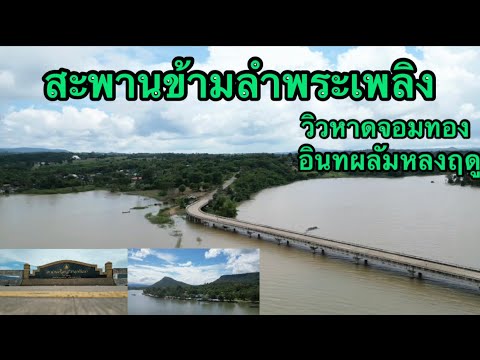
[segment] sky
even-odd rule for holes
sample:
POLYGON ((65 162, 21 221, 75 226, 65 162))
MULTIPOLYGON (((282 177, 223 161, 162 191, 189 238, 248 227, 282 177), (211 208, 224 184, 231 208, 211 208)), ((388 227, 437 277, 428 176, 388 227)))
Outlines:
POLYGON ((111 261, 114 268, 127 268, 127 249, 0 249, 0 270, 22 270, 25 263, 30 264, 32 270, 42 265, 61 260, 73 260, 96 265, 104 270, 105 262, 111 261))
POLYGON ((129 249, 128 254, 128 275, 130 284, 136 284, 151 285, 165 277, 169 277, 192 285, 198 285, 213 281, 224 275, 247 273, 259 271, 259 267, 260 249, 254 249, 140 249, 129 249))
POLYGON ((438 119, 471 120, 472 139, 430 140, 389 140, 391 148, 470 147, 480 146, 480 47, 287 47, 44 47, 0 47, 0 148, 25 147, 61 148, 76 152, 128 152, 236 153, 296 151, 301 144, 308 142, 316 147, 335 150, 371 148, 373 140, 336 139, 321 139, 307 140, 299 124, 299 115, 305 111, 313 111, 318 118, 335 119, 438 119), (436 76, 437 97, 435 101, 425 101, 419 95, 417 101, 365 101, 355 102, 349 99, 321 101, 315 99, 308 101, 274 102, 266 95, 259 102, 223 101, 198 101, 193 87, 189 87, 189 96, 184 101, 128 102, 120 92, 114 102, 93 102, 88 99, 50 102, 44 98, 42 77, 45 72, 63 67, 73 71, 104 70, 172 70, 171 61, 176 56, 191 56, 195 58, 194 70, 246 70, 249 57, 258 56, 264 61, 263 70, 361 70, 388 70, 396 58, 407 57, 414 61, 419 72, 430 69, 436 76))

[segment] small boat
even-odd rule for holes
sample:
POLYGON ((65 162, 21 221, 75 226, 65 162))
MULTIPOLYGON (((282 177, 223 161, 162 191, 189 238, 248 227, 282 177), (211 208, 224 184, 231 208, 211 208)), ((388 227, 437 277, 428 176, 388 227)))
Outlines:
POLYGON ((319 228, 316 226, 312 227, 310 227, 306 230, 309 231, 314 230, 319 228))
POLYGON ((122 211, 123 214, 130 213, 130 211, 122 211))
POLYGON ((434 183, 433 179, 431 182, 432 183, 434 183))

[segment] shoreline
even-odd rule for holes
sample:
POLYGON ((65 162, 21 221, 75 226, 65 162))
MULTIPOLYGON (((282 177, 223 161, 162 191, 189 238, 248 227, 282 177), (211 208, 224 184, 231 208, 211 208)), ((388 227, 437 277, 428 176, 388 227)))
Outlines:
MULTIPOLYGON (((411 177, 421 177, 444 176, 446 180, 446 174, 412 174, 400 176, 388 176, 384 175, 378 176, 374 176, 364 175, 366 176, 350 175, 346 173, 330 172, 323 175, 305 179, 300 179, 289 182, 285 184, 266 187, 254 193, 250 194, 250 198, 241 201, 236 203, 236 208, 237 208, 246 202, 253 201, 258 194, 263 191, 289 185, 300 182, 313 180, 330 179, 353 179, 358 178, 381 179, 401 179, 411 177)), ((232 181, 231 183, 221 189, 216 190, 224 191, 234 182, 232 181)), ((214 213, 204 210, 207 214, 218 215, 214 213)), ((235 217, 227 217, 232 219, 236 219, 236 215, 235 217)), ((453 183, 448 185, 454 185, 453 183)), ((205 196, 209 195, 207 193, 205 196)))
MULTIPOLYGON (((141 196, 164 202, 169 202, 172 200, 176 200, 185 195, 197 194, 199 198, 209 194, 211 191, 186 192, 179 196, 178 194, 173 195, 169 194, 162 196, 158 195, 159 190, 140 190, 118 191, 112 191, 109 189, 101 187, 96 187, 92 185, 86 185, 84 186, 47 189, 29 189, 20 191, 16 191, 12 193, 1 193, 0 195, 6 196, 19 195, 53 195, 72 194, 93 191, 107 191, 111 193, 117 193, 127 195, 141 196)), ((264 190, 287 185, 297 182, 318 179, 353 178, 396 179, 410 177, 448 176, 445 174, 411 174, 399 176, 391 176, 381 175, 377 176, 361 175, 351 175, 344 173, 330 172, 323 175, 305 179, 300 179, 292 181, 282 185, 269 186, 251 194, 254 195, 264 190)), ((238 203, 239 204, 250 199, 248 199, 238 203)), ((228 186, 221 189, 225 190, 228 186)))
MULTIPOLYGON (((146 294, 142 292, 141 295, 150 297, 163 300, 168 300, 189 301, 201 302, 214 303, 233 303, 244 304, 255 305, 259 305, 259 301, 254 301, 242 300, 238 299, 230 301, 223 301, 212 299, 204 300, 191 298, 185 299, 169 297, 169 298, 164 297, 160 297, 149 294, 146 294)), ((127 291, 140 291, 142 290, 137 290, 132 289, 127 291)))

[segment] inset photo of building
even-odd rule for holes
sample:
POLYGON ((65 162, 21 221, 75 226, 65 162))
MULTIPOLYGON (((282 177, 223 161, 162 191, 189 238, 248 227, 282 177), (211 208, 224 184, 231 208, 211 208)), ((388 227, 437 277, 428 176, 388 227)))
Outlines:
POLYGON ((128 290, 128 315, 258 315, 260 306, 260 276, 259 269, 260 253, 259 249, 189 249, 185 248, 169 249, 129 249, 128 262, 129 285, 128 290))
POLYGON ((112 315, 127 314, 127 287, 128 283, 127 260, 127 249, 31 249, 1 249, 0 254, 0 314, 5 315, 13 314, 28 315, 112 315))

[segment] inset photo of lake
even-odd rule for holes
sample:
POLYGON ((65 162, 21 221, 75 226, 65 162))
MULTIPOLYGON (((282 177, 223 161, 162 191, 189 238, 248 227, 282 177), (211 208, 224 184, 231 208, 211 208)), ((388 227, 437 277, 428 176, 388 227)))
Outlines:
POLYGON ((197 248, 193 249, 184 248, 170 249, 148 248, 133 248, 128 250, 128 271, 129 275, 128 296, 128 315, 259 315, 260 305, 260 275, 259 271, 260 261, 260 250, 252 248, 242 249, 197 248))

